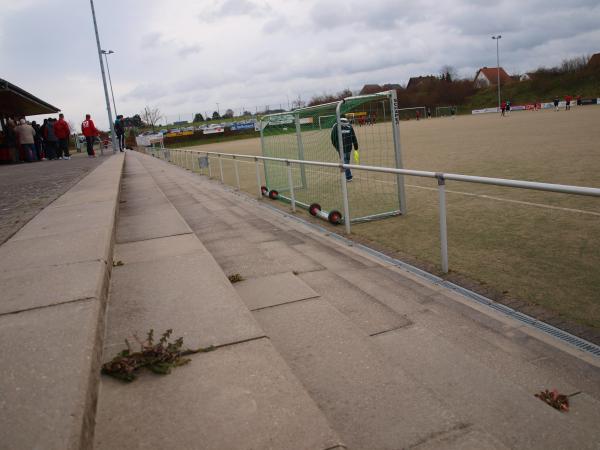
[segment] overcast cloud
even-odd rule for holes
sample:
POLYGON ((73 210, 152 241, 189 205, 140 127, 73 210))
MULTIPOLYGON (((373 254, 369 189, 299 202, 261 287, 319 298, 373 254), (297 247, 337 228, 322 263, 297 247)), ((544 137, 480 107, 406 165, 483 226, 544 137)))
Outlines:
MULTIPOLYGON (((158 107, 170 120, 189 119, 197 112, 213 114, 218 102, 220 111, 286 106, 290 100, 349 88, 356 92, 366 83, 406 83, 411 76, 437 74, 444 65, 454 66, 462 77, 473 77, 480 66, 496 66, 496 49, 492 34, 502 34, 500 45, 501 65, 510 73, 521 73, 543 66, 557 65, 565 58, 600 52, 600 3, 596 0, 498 0, 494 2, 479 0, 369 0, 176 0, 169 2, 154 0, 95 0, 102 47, 116 52, 108 58, 118 113, 131 116, 147 105, 158 107)), ((108 123, 89 2, 81 0, 0 0, 0 76, 62 109, 77 124, 88 111, 100 126, 107 127, 108 123)))

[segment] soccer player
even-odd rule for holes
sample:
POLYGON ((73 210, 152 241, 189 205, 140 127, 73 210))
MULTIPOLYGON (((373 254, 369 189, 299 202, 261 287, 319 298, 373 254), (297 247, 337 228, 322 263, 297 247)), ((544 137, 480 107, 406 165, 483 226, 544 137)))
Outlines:
POLYGON ((502 101, 501 104, 501 116, 505 116, 506 106, 507 106, 506 101, 502 101))
MULTIPOLYGON (((340 122, 342 134, 342 143, 344 164, 350 164, 350 156, 353 147, 358 151, 358 142, 353 127, 346 118, 341 118, 340 122)), ((338 125, 337 122, 333 125, 331 132, 331 141, 337 152, 339 153, 338 125)), ((352 181, 353 177, 352 173, 350 169, 345 169, 346 182, 352 181)))
POLYGON ((570 110, 571 108, 570 103, 571 105, 572 97, 571 95, 566 95, 565 97, 565 101, 566 107, 565 105, 565 110, 570 110))
POLYGON ((555 111, 558 112, 559 110, 559 98, 557 97, 555 97, 553 101, 554 107, 555 107, 555 111))

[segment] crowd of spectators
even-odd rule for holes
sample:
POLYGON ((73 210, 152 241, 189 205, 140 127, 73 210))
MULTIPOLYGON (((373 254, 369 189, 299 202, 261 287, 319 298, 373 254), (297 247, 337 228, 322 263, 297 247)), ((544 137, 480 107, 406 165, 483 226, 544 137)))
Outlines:
MULTIPOLYGON (((52 160, 70 160, 69 145, 69 140, 72 130, 61 112, 58 119, 52 118, 45 119, 41 125, 35 121, 29 122, 24 118, 9 117, 7 121, 7 141, 15 147, 14 158, 14 162, 30 162, 52 160)), ((82 124, 82 132, 86 138, 88 157, 95 158, 94 143, 99 133, 89 115, 87 115, 85 120, 82 124)))

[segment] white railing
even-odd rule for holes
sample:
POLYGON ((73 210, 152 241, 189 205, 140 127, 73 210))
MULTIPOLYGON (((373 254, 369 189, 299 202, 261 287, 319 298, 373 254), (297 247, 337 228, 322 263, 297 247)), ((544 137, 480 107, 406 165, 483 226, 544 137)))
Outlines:
MULTIPOLYGON (((600 197, 600 188, 585 187, 495 178, 436 172, 337 163, 289 159, 205 151, 177 149, 173 150, 153 150, 174 152, 180 161, 187 163, 187 159, 183 160, 182 155, 193 157, 194 154, 218 157, 221 183, 224 183, 222 157, 230 158, 234 161, 237 189, 240 190, 238 159, 254 160, 256 165, 257 186, 259 199, 263 198, 259 161, 274 161, 283 163, 287 165, 289 187, 291 195, 290 201, 292 211, 296 211, 296 204, 292 179, 292 164, 337 168, 341 171, 346 169, 367 171, 436 179, 438 187, 441 256, 441 265, 444 273, 448 273, 448 254, 446 212, 446 201, 445 184, 446 180, 483 184, 523 189, 596 197, 600 197)), ((350 218, 348 212, 344 220, 346 234, 350 232, 350 218)), ((344 204, 348 202, 347 191, 341 188, 344 204)))

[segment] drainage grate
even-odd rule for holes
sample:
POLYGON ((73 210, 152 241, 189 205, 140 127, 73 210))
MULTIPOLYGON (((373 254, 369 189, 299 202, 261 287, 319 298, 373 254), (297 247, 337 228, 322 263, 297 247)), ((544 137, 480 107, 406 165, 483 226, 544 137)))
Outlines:
POLYGON ((600 346, 594 344, 532 317, 517 311, 505 305, 495 302, 488 298, 429 273, 423 270, 384 254, 362 244, 356 244, 351 240, 322 227, 268 205, 261 205, 289 218, 319 231, 343 243, 360 249, 384 262, 401 268, 434 284, 443 286, 467 298, 504 314, 554 337, 578 349, 600 358, 600 346))

